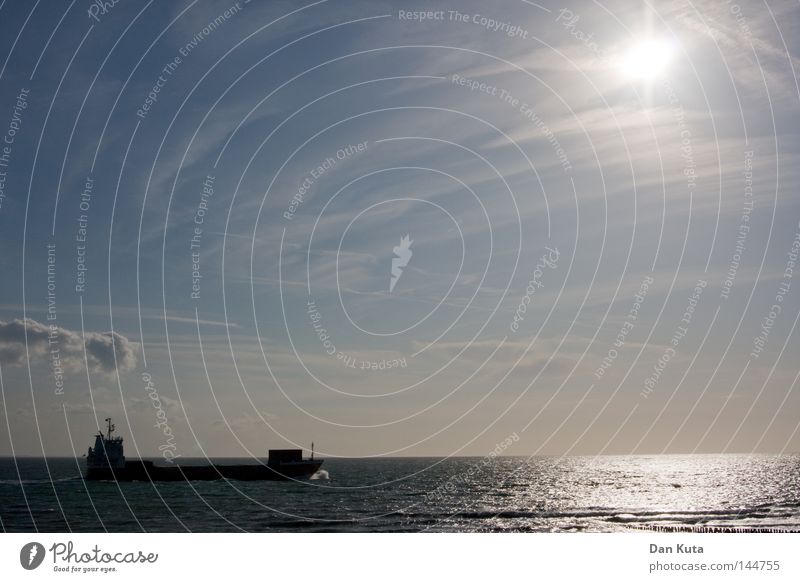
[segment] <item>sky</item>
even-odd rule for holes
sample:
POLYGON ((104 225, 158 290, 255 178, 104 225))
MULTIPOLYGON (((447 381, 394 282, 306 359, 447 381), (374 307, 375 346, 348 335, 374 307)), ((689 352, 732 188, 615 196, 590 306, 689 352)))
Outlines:
POLYGON ((268 448, 302 447, 330 457, 486 455, 514 436, 503 454, 776 453, 800 451, 797 320, 800 316, 800 116, 800 12, 791 2, 457 2, 133 2, 103 3, 0 2, 0 258, 3 273, 0 288, 0 455, 81 455, 106 417, 112 417, 131 457, 264 457, 268 448))

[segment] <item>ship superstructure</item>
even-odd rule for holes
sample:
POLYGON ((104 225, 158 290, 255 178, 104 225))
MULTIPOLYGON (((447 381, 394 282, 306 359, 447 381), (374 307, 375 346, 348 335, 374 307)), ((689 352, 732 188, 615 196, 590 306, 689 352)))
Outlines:
POLYGON ((94 447, 89 447, 88 452, 86 457, 88 469, 113 468, 124 468, 126 463, 124 454, 123 443, 123 439, 120 435, 115 437, 111 435, 115 430, 115 425, 112 423, 111 418, 106 418, 107 428, 107 433, 105 436, 100 430, 95 436, 95 443, 94 447))

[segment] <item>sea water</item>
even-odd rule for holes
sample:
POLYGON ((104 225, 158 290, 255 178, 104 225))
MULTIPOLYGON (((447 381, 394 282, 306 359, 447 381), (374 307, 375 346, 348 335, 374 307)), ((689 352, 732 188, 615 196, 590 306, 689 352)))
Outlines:
MULTIPOLYGON (((4 531, 76 532, 137 531, 325 531, 346 532, 501 531, 566 532, 713 527, 755 529, 800 530, 800 455, 665 455, 653 456, 555 457, 455 458, 326 459, 322 471, 309 480, 294 482, 252 482, 222 481, 178 483, 84 482, 82 459, 0 458, 0 525, 4 531)), ((214 462, 243 462, 231 459, 218 459, 214 462)))

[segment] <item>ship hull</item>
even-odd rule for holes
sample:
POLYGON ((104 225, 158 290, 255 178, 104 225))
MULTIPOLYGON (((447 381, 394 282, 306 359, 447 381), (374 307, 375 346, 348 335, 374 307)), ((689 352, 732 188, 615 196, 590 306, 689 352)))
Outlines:
POLYGON ((249 481, 280 481, 309 478, 321 467, 322 461, 305 460, 298 462, 277 464, 222 465, 166 466, 156 465, 149 461, 127 461, 124 467, 113 468, 109 467, 95 467, 87 469, 85 479, 91 481, 120 481, 124 482, 139 481, 167 482, 184 481, 208 481, 226 479, 249 481))

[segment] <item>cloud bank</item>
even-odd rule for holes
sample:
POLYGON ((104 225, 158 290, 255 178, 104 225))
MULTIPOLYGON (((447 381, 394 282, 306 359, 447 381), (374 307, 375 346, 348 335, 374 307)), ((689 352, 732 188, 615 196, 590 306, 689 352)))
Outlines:
POLYGON ((3 365, 22 366, 28 357, 33 361, 37 358, 49 357, 52 350, 57 349, 61 365, 65 370, 73 372, 81 370, 88 364, 90 372, 111 374, 133 370, 137 362, 138 345, 117 332, 90 332, 83 334, 58 326, 53 327, 35 320, 29 318, 7 321, 0 320, 0 361, 3 365))

